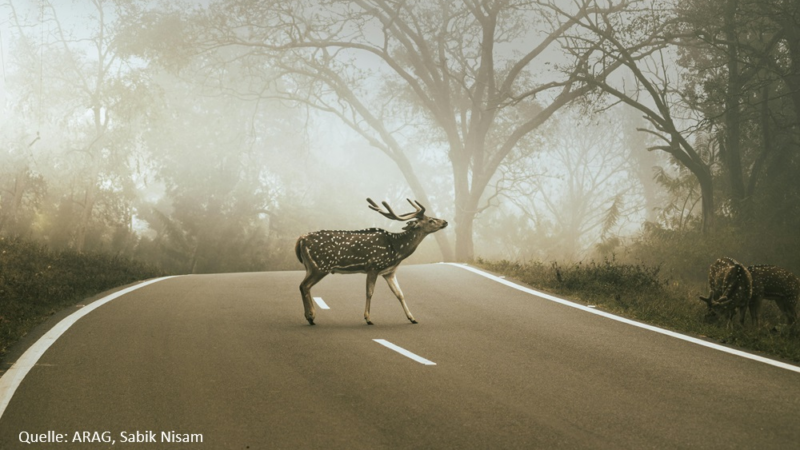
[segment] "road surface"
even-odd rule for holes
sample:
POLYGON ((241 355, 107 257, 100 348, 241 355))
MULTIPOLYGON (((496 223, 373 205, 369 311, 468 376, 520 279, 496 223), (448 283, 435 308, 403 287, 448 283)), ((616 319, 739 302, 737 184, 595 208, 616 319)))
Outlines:
POLYGON ((0 419, 0 448, 295 449, 455 448, 459 449, 540 448, 642 449, 647 448, 797 448, 800 443, 800 373, 725 353, 539 298, 452 265, 401 266, 397 277, 419 325, 410 324, 387 285, 380 280, 372 304, 373 327, 363 323, 365 275, 328 276, 311 291, 331 308, 317 308, 317 326, 307 325, 298 288, 303 272, 281 272, 183 276, 163 280, 130 292, 88 313, 56 340, 22 381, 0 419), (420 357, 415 360, 380 343, 384 341, 420 357))

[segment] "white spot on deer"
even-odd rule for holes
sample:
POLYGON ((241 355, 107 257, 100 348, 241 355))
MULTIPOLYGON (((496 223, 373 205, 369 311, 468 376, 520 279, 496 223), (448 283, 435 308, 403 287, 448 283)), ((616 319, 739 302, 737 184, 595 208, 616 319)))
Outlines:
POLYGON ((391 219, 401 221, 410 221, 403 233, 392 233, 382 229, 375 228, 353 231, 335 231, 325 230, 307 234, 298 239, 296 247, 298 257, 306 268, 306 276, 300 286, 306 317, 310 324, 314 324, 314 305, 310 295, 310 288, 330 273, 364 273, 368 274, 367 298, 364 317, 368 324, 372 323, 369 316, 370 302, 377 274, 384 276, 403 307, 407 317, 412 323, 416 322, 407 307, 394 277, 394 272, 401 261, 411 255, 425 236, 447 226, 447 221, 429 218, 424 215, 425 209, 419 202, 408 200, 416 211, 399 216, 395 214, 387 203, 383 202, 386 212, 376 205, 372 200, 368 199, 371 209, 391 219), (321 260, 322 264, 317 264, 314 260, 321 260))

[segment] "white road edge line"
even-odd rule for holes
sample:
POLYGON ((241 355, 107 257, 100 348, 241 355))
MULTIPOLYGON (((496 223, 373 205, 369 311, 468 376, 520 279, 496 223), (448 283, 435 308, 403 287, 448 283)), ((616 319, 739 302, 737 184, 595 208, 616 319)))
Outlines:
POLYGON ((78 320, 99 307, 119 297, 138 289, 174 276, 167 276, 146 281, 116 292, 81 308, 60 321, 31 346, 23 354, 0 378, 0 418, 3 415, 12 397, 26 375, 36 364, 40 358, 52 344, 78 320))
POLYGON ((443 262, 439 263, 459 267, 515 289, 533 295, 567 306, 624 323, 692 343, 737 356, 798 373, 800 373, 800 367, 746 352, 727 347, 700 339, 622 317, 587 306, 582 305, 522 286, 480 270, 463 264, 443 262))
POLYGON ((411 352, 407 350, 383 339, 372 339, 376 342, 407 357, 425 365, 435 365, 437 364, 411 352))
POLYGON ((321 297, 313 297, 313 299, 321 309, 325 309, 326 310, 330 309, 329 307, 324 301, 321 297))

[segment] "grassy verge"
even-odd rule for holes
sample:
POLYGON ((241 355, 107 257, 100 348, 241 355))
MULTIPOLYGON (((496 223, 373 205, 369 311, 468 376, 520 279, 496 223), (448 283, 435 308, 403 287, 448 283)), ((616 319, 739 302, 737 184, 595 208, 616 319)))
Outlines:
POLYGON ((61 309, 75 304, 82 299, 112 288, 140 280, 162 275, 158 269, 133 261, 104 254, 81 254, 71 251, 52 251, 39 244, 12 238, 0 238, 0 357, 5 354, 9 346, 16 342, 33 328, 61 309))
POLYGON ((722 323, 708 323, 704 321, 705 305, 697 299, 698 295, 706 293, 707 287, 701 284, 691 285, 671 281, 660 276, 658 268, 641 265, 621 264, 614 261, 579 263, 564 265, 535 262, 523 263, 504 261, 488 261, 479 259, 477 265, 485 269, 520 281, 541 290, 581 303, 594 305, 603 310, 628 318, 683 333, 708 338, 719 342, 783 359, 800 362, 800 333, 787 331, 773 302, 765 299, 759 328, 751 326, 748 319, 744 328, 735 321, 731 328, 722 323))

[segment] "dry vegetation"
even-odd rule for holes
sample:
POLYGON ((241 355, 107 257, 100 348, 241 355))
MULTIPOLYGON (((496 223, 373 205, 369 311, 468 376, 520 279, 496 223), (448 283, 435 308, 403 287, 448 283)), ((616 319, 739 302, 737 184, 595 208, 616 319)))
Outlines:
POLYGON ((135 261, 102 253, 80 254, 70 250, 52 251, 39 244, 27 241, 0 237, 0 356, 6 353, 9 347, 36 326, 61 309, 76 304, 82 299, 112 288, 161 275, 159 270, 135 261))
POLYGON ((601 309, 631 319, 753 351, 796 362, 800 361, 800 334, 786 328, 773 302, 766 301, 762 311, 761 324, 757 329, 748 323, 744 328, 735 323, 730 329, 723 323, 708 323, 704 321, 705 305, 697 299, 698 294, 706 292, 707 286, 700 282, 688 282, 673 280, 662 276, 659 267, 621 263, 613 260, 598 262, 564 264, 535 262, 522 263, 505 261, 487 261, 478 259, 478 265, 487 270, 501 274, 538 289, 581 303, 595 305, 601 309))

